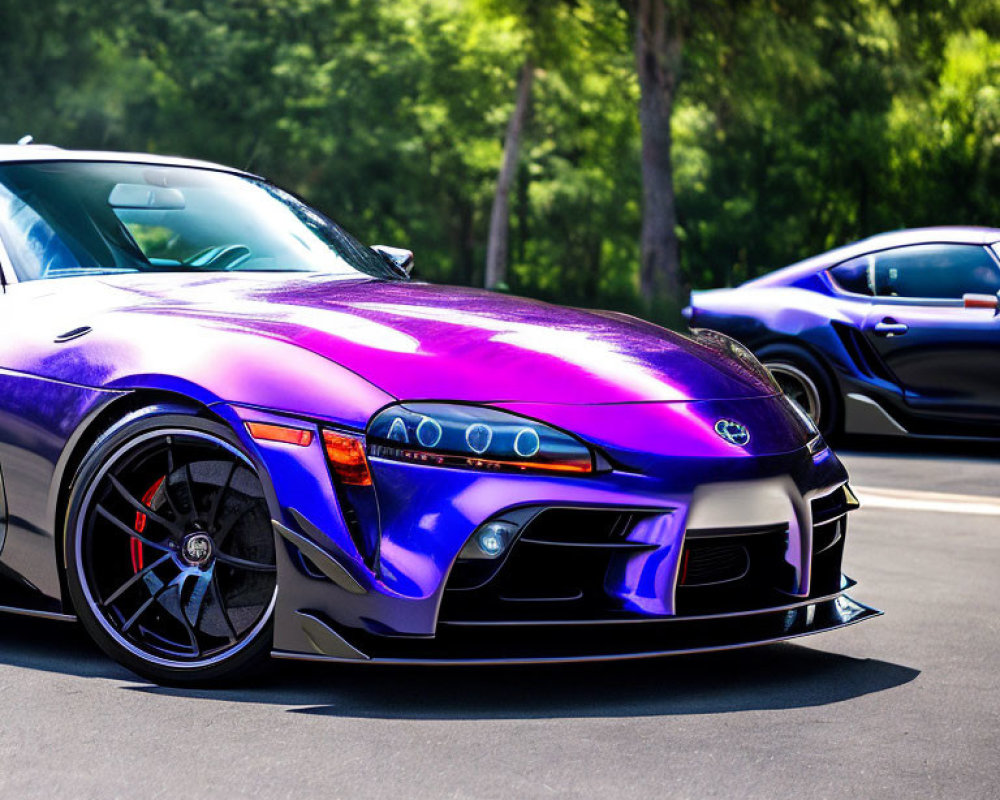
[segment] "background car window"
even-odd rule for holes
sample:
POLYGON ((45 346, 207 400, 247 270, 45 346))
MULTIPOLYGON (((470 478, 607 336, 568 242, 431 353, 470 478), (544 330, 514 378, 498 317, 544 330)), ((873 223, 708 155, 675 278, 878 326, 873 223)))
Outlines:
POLYGON ((864 256, 846 262, 830 269, 829 273, 838 287, 847 292, 865 295, 873 295, 872 283, 873 265, 871 256, 864 256))
POLYGON ((1000 271, 985 247, 971 245, 929 244, 894 249, 875 254, 874 277, 876 295, 890 297, 933 298, 959 299, 966 293, 996 294, 1000 289, 1000 271))

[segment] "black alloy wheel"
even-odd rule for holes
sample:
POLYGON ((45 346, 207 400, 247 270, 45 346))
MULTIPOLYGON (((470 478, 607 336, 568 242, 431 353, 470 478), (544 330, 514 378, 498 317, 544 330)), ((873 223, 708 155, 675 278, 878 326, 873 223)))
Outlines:
POLYGON ((124 420, 102 436, 85 457, 72 488, 66 531, 65 558, 69 591, 78 615, 92 637, 108 654, 137 673, 163 684, 207 682, 246 674, 266 660, 272 639, 271 620, 276 592, 275 543, 266 496, 259 475, 227 426, 197 417, 146 409, 124 420))

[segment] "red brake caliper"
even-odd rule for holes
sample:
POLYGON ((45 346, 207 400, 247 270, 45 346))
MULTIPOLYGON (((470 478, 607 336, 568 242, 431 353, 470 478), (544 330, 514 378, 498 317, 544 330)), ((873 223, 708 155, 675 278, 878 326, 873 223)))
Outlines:
MULTIPOLYGON (((134 574, 138 572, 143 568, 143 547, 140 539, 132 538, 130 541, 131 560, 134 574)), ((142 501, 145 505, 149 506, 157 492, 163 483, 166 475, 155 482, 146 492, 142 497, 142 501)), ((147 515, 141 512, 136 512, 136 515, 134 527, 137 533, 143 533, 147 523, 147 515)))

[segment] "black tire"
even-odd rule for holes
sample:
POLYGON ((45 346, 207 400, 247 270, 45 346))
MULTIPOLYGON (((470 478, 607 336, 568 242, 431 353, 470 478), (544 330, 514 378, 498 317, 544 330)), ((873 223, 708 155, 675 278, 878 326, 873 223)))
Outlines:
POLYGON ((275 545, 266 496, 259 474, 229 427, 175 407, 157 406, 134 412, 103 433, 86 454, 71 485, 64 539, 64 560, 69 594, 80 621, 102 651, 143 678, 167 685, 209 684, 249 677, 268 662, 273 638, 273 614, 276 591, 275 545))
POLYGON ((840 429, 841 399, 829 371, 811 354, 803 349, 790 346, 774 346, 761 349, 757 354, 758 358, 770 372, 788 396, 799 404, 811 416, 824 437, 833 437, 840 429))

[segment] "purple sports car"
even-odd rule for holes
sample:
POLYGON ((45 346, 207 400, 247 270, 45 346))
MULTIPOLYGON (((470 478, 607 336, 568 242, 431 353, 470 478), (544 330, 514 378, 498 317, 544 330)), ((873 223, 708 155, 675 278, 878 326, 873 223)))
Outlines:
POLYGON ((897 231, 877 236, 816 256, 735 288, 693 292, 686 314, 692 325, 722 331, 750 348, 771 371, 778 383, 812 416, 825 436, 836 432, 904 436, 1000 438, 1000 317, 997 313, 1000 287, 1000 228, 936 228, 897 231))
POLYGON ((847 514, 856 504, 842 466, 809 420, 742 346, 715 332, 684 337, 627 316, 576 310, 480 291, 409 281, 411 253, 363 245, 291 195, 257 177, 212 164, 151 156, 0 146, 0 603, 7 611, 79 621, 109 655, 144 676, 165 683, 205 682, 244 674, 269 657, 339 661, 467 663, 609 659, 741 647, 837 628, 879 613, 843 595, 853 583, 840 573, 847 514))

